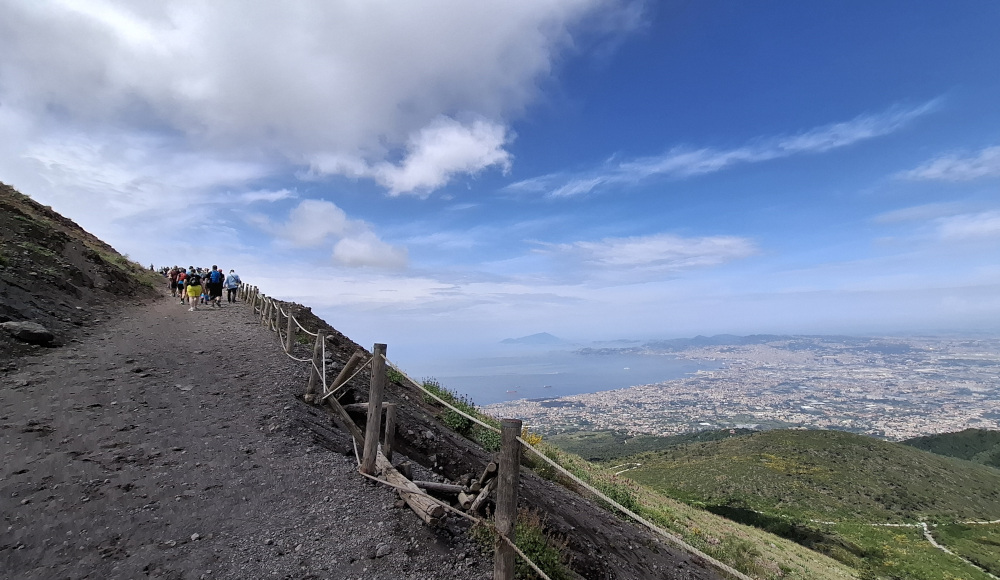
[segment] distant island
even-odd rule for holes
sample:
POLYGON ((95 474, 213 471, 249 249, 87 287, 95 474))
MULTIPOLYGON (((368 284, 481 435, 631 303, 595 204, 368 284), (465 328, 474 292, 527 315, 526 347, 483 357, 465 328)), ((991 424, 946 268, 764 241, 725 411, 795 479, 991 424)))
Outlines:
POLYGON ((567 344, 567 341, 548 333, 544 332, 518 338, 508 338, 501 341, 501 344, 539 345, 552 345, 567 344))

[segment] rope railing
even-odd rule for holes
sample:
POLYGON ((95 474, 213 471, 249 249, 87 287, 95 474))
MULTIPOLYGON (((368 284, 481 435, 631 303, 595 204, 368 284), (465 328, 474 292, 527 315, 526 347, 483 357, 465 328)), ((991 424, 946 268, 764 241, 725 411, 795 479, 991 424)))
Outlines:
MULTIPOLYGON (((740 580, 753 580, 752 578, 701 551, 675 535, 670 533, 630 510, 583 480, 550 458, 518 436, 517 441, 524 447, 549 465, 622 513, 628 516, 676 546, 707 561, 717 568, 740 580)), ((424 393, 439 402, 453 412, 486 428, 499 433, 500 429, 488 424, 452 405, 423 386, 387 360, 388 364, 402 376, 424 393)))
MULTIPOLYGON (((606 503, 677 547, 704 560, 717 569, 739 580, 754 580, 748 576, 712 557, 622 505, 574 474, 518 436, 515 441, 556 470, 606 503)), ((284 354, 297 362, 308 362, 319 376, 324 395, 317 400, 325 401, 350 382, 366 367, 372 365, 374 356, 359 366, 352 375, 345 380, 334 390, 328 389, 326 378, 325 349, 325 340, 321 341, 321 355, 319 368, 313 359, 300 359, 286 351, 280 329, 270 317, 266 321, 268 328, 276 332, 284 354)), ((461 416, 486 429, 498 433, 502 432, 499 428, 461 410, 428 389, 408 375, 385 357, 381 355, 386 364, 427 396, 461 416)), ((261 295, 259 307, 252 303, 252 310, 263 318, 266 305, 276 309, 279 314, 291 319, 301 331, 311 336, 319 336, 319 332, 312 332, 304 328, 294 316, 284 311, 276 301, 269 297, 261 295)), ((511 540, 502 534, 495 534, 502 539, 544 580, 550 580, 511 540)), ((450 511, 475 522, 484 523, 480 519, 460 511, 443 501, 424 493, 423 495, 450 511)), ((364 476, 384 485, 412 494, 414 491, 359 471, 364 476)), ((355 454, 360 467, 361 461, 358 457, 355 440, 355 454)))
POLYGON ((324 401, 328 398, 335 395, 335 393, 345 386, 358 374, 367 366, 371 365, 373 359, 370 359, 359 366, 357 370, 348 378, 339 385, 336 389, 328 390, 325 381, 323 383, 324 395, 318 400, 324 401))

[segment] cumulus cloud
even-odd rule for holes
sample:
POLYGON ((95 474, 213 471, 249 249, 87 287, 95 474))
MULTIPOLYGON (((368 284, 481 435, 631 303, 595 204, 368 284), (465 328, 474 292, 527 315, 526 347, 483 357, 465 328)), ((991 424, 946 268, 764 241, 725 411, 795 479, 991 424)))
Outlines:
POLYGON ((511 155, 503 149, 509 138, 507 127, 481 118, 465 125, 449 117, 440 117, 409 137, 404 158, 400 163, 382 162, 372 165, 361 158, 342 155, 317 155, 310 166, 314 174, 331 173, 344 175, 355 178, 370 177, 386 188, 391 195, 410 193, 424 195, 446 184, 454 174, 475 174, 488 167, 497 166, 506 171, 510 167, 511 155))
POLYGON ((200 3, 169 0, 153 3, 99 0, 91 2, 5 2, 0 36, 0 102, 38 119, 57 115, 61 124, 83 132, 99 126, 166 132, 203 151, 259 153, 326 171, 373 178, 394 194, 431 191, 459 173, 475 173, 489 167, 505 168, 511 160, 504 148, 510 138, 509 124, 537 94, 536 83, 550 73, 554 58, 574 45, 571 31, 594 19, 615 23, 610 35, 636 25, 636 19, 611 16, 635 12, 634 6, 611 0, 497 0, 473 3, 449 0, 407 3, 378 0, 356 3, 304 0, 290 4, 228 0, 200 3))
POLYGON ((931 160, 914 169, 900 173, 899 177, 904 179, 917 180, 952 181, 952 182, 967 181, 987 177, 1000 177, 1000 146, 986 147, 975 154, 969 156, 945 155, 931 160))
POLYGON ((264 218, 258 220, 258 224, 276 237, 299 247, 319 247, 334 240, 331 257, 334 262, 340 265, 352 267, 403 268, 407 263, 407 252, 405 248, 391 245, 381 240, 366 222, 349 218, 343 210, 329 201, 305 199, 289 212, 287 220, 275 224, 264 218))
POLYGON ((538 177, 512 184, 509 189, 516 191, 539 192, 554 197, 568 197, 586 194, 604 187, 634 184, 653 176, 661 176, 681 178, 716 172, 738 164, 755 163, 802 154, 824 152, 895 132, 915 119, 937 109, 939 100, 933 100, 915 107, 893 107, 881 113, 861 115, 851 120, 818 127, 796 135, 760 138, 742 147, 729 149, 675 147, 663 155, 626 160, 578 175, 556 174, 538 177))

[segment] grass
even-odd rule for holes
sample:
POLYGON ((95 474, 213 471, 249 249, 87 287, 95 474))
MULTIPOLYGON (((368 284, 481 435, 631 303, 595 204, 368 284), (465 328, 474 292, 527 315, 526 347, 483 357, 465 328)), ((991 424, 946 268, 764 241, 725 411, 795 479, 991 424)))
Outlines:
POLYGON ((1000 468, 1000 431, 981 429, 967 429, 961 432, 931 435, 907 440, 902 443, 925 451, 984 464, 996 468, 1000 468))
POLYGON ((1000 576, 1000 524, 962 524, 956 523, 937 526, 932 529, 932 533, 938 542, 963 557, 995 575, 1000 576))
MULTIPOLYGON (((568 541, 564 538, 559 538, 546 531, 545 516, 534 510, 519 508, 515 527, 514 543, 528 558, 552 580, 567 580, 571 578, 564 555, 564 549, 568 541)), ((473 537, 486 549, 492 550, 498 540, 494 526, 476 525, 472 531, 473 537)), ((519 556, 515 556, 515 577, 521 580, 527 580, 539 578, 532 568, 519 556)))
POLYGON ((773 431, 635 456, 634 460, 643 466, 628 472, 630 478, 675 497, 707 506, 746 508, 805 521, 812 519, 887 522, 945 521, 1000 518, 1000 470, 927 453, 905 446, 854 434, 832 431, 773 431))

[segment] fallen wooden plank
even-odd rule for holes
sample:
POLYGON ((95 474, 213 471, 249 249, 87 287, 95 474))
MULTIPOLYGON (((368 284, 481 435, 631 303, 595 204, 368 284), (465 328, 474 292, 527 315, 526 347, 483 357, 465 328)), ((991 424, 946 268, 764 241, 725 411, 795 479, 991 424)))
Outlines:
POLYGON ((445 515, 445 508, 433 500, 411 481, 401 475, 379 449, 376 456, 376 471, 387 481, 395 485, 413 490, 409 492, 398 490, 399 495, 416 514, 428 525, 436 526, 445 515))

